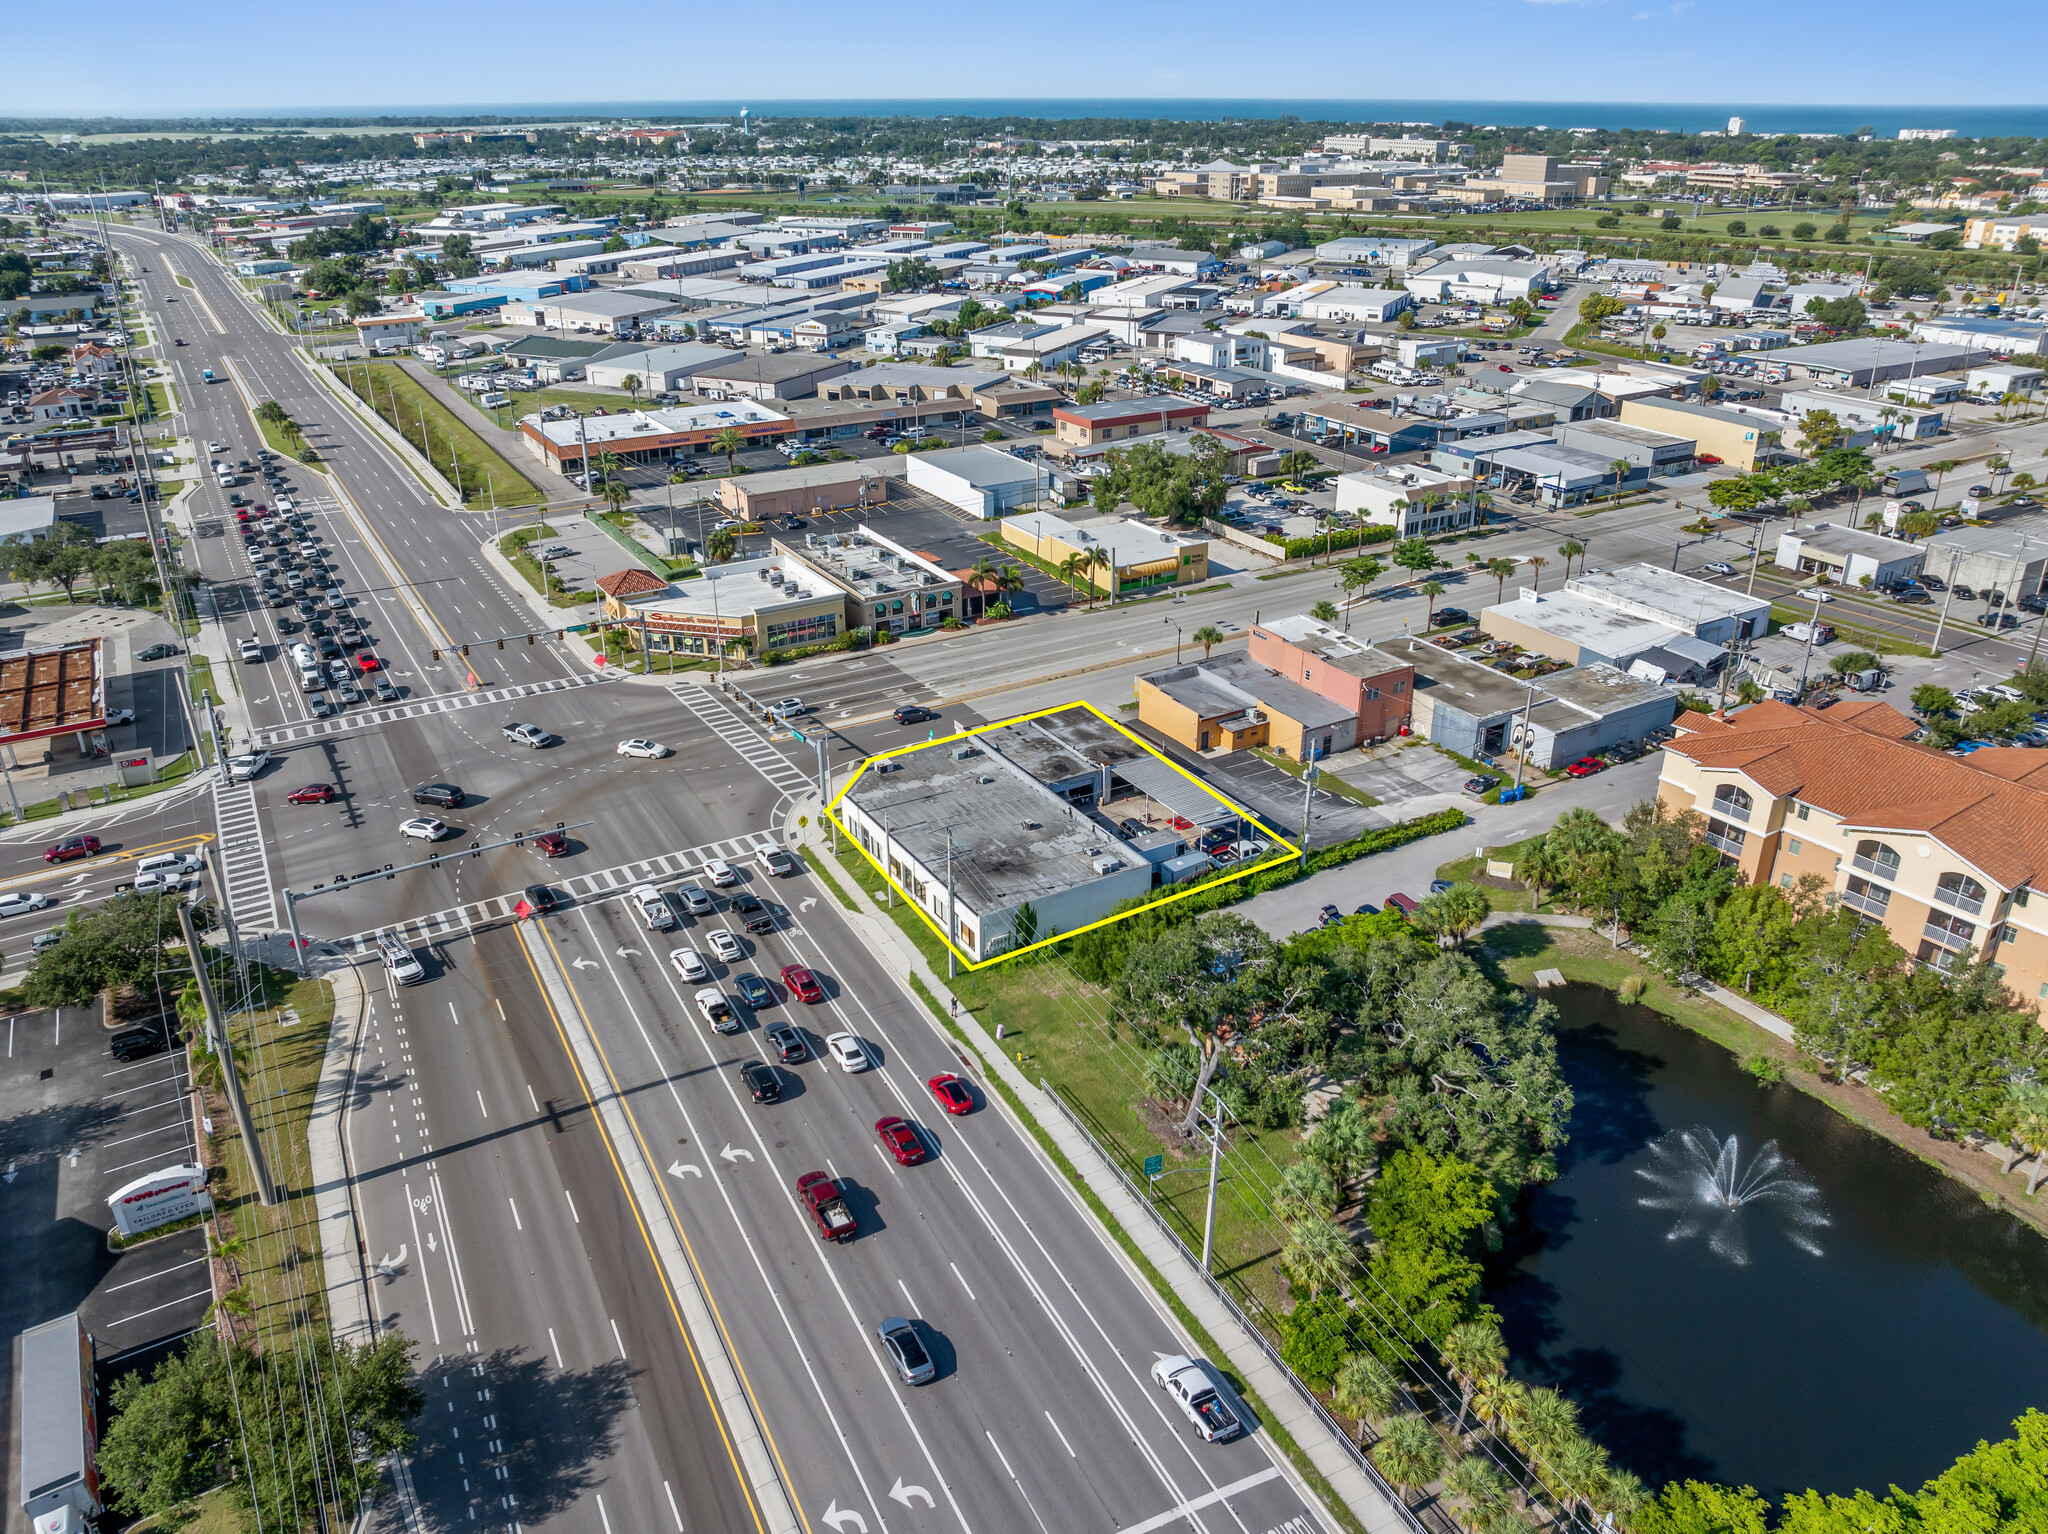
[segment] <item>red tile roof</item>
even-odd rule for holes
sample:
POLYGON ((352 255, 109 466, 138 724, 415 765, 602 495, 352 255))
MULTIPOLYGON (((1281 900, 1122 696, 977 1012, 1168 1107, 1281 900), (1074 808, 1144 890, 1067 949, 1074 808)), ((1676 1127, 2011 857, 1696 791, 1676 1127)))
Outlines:
POLYGON ((2048 753, 2018 748, 1992 748, 1958 758, 1905 740, 1918 726, 1895 709, 1874 700, 1856 700, 1817 712, 1771 701, 1728 719, 1681 713, 1670 751, 1711 770, 1738 771, 1775 797, 1796 797, 1859 829, 1913 831, 1933 837, 2007 889, 2039 880, 2048 889, 2048 753))
POLYGON ((594 584, 604 594, 616 600, 631 596, 666 590, 667 583, 644 569, 630 568, 597 578, 594 584))

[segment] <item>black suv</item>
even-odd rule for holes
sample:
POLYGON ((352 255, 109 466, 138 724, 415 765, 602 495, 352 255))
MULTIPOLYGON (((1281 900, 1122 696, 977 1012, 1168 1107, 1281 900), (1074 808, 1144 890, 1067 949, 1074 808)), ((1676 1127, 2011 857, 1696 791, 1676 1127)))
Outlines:
POLYGON ((417 786, 413 791, 413 803, 449 808, 462 806, 465 801, 464 791, 457 785, 442 783, 431 783, 417 786))
POLYGON ((163 1051, 167 1046, 164 1035, 159 1031, 147 1028, 136 1028, 114 1035, 108 1043, 109 1053, 125 1063, 147 1058, 163 1051))
POLYGON ((781 1095, 781 1085, 778 1075, 772 1066, 755 1059, 744 1064, 740 1072, 743 1084, 747 1087, 753 1100, 757 1102, 777 1102, 781 1095))

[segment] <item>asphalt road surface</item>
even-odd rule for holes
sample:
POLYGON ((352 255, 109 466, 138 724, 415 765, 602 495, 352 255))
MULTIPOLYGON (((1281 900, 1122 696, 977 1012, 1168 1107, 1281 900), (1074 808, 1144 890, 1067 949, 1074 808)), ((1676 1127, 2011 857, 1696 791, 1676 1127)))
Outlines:
MULTIPOLYGON (((291 673, 225 501, 204 509, 226 529, 198 551, 230 633, 254 632, 265 658, 235 670, 270 763, 252 780, 182 812, 218 814, 231 903, 249 931, 282 929, 285 887, 321 962, 359 961, 374 996, 345 1122, 378 1322, 416 1339, 430 1404, 386 1528, 640 1529, 1308 1529, 1322 1527, 1261 1433, 1233 1445, 1202 1445, 1145 1376, 1156 1354, 1181 1347, 1159 1304, 1028 1138, 985 1100, 963 1120, 940 1114, 924 1080, 960 1064, 941 1030, 841 921, 834 900, 805 874, 747 883, 777 908, 778 930, 745 943, 779 1000, 733 1037, 709 1032, 667 957, 730 913, 650 933, 624 898, 638 880, 672 891, 716 855, 745 866, 815 771, 696 683, 594 682, 586 660, 548 639, 472 652, 475 685, 448 658, 452 643, 533 628, 527 604, 497 586, 475 553, 487 522, 434 505, 201 251, 172 237, 121 231, 116 242, 152 268, 143 284, 182 378, 189 436, 252 459, 261 442, 235 383, 198 384, 207 366, 290 410, 333 472, 292 466, 292 488, 349 603, 404 696, 355 724, 312 717, 291 673), (784 1100, 758 1106, 738 1091, 737 1063, 763 1055, 763 1023, 796 1020, 813 1043, 844 1027, 866 1041, 874 1068, 852 1075, 815 1058, 783 1068, 784 1100), (817 1167, 847 1176, 863 1232, 851 1245, 825 1247, 793 1200, 793 1178, 817 1167), (886 1368, 873 1328, 887 1314, 914 1318, 941 1366, 939 1380, 913 1391, 886 1368), (393 989, 372 960, 384 932, 399 932, 426 961, 425 983, 393 989), (931 1158, 906 1169, 884 1158, 873 1121, 887 1113, 913 1121, 931 1158), (565 857, 470 846, 560 824, 571 828, 565 857), (512 919, 510 901, 536 881, 565 897, 563 910, 536 923, 512 919), (778 976, 795 961, 824 977, 825 1003, 792 1003, 778 976), (428 856, 439 865, 337 891, 334 879, 428 856), (429 780, 461 784, 464 806, 416 807, 409 790, 429 780), (660 762, 618 757, 617 740, 648 735, 675 748, 660 762), (559 737, 538 752, 501 737, 511 717, 559 737), (416 813, 454 828, 432 847, 398 831, 416 813), (287 793, 315 780, 340 790, 330 804, 292 805, 287 793)), ((845 707, 878 707, 907 675, 880 658, 845 707)), ((111 862, 89 868, 81 890, 113 883, 111 862)), ((46 881, 23 845, 14 876, 46 881)))

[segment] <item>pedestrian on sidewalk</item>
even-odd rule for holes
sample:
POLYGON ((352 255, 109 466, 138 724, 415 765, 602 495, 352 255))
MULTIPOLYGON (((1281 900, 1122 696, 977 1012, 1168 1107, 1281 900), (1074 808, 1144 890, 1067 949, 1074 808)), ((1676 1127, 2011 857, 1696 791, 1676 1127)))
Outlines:
POLYGON ((953 1018, 957 1019, 959 1008, 957 996, 950 997, 950 1014, 953 1018))

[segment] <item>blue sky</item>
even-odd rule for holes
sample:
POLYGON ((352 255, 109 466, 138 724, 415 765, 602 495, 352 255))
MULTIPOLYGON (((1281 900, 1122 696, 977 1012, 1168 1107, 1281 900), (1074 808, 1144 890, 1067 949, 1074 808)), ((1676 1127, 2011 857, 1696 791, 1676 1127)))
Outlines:
POLYGON ((109 54, 80 69, 63 62, 80 44, 76 15, 62 7, 26 5, 9 26, 12 62, 0 114, 77 115, 247 111, 288 105, 987 97, 1186 97, 1806 103, 2040 103, 2046 98, 2039 69, 1988 68, 2032 55, 2042 39, 2039 0, 1967 0, 1939 8, 1900 0, 1654 0, 1448 0, 1418 8, 1350 3, 1292 7, 1196 0, 1134 0, 1116 7, 817 3, 616 5, 367 0, 309 10, 240 0, 109 0, 91 13, 109 54))

